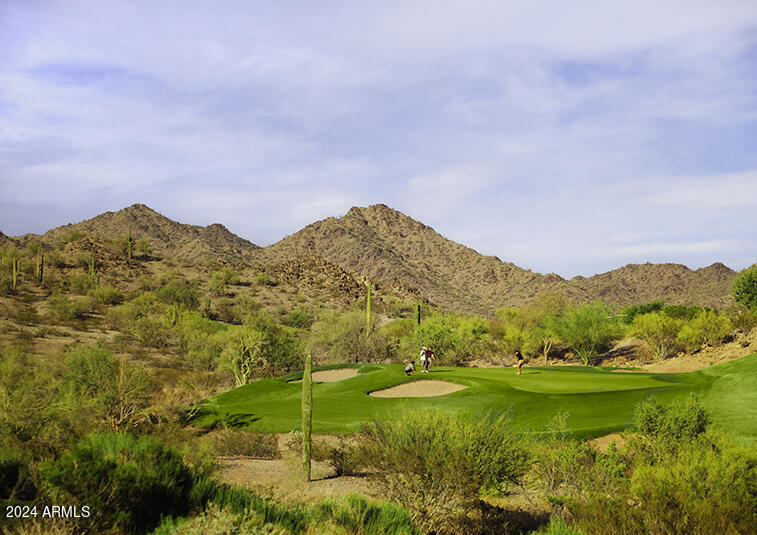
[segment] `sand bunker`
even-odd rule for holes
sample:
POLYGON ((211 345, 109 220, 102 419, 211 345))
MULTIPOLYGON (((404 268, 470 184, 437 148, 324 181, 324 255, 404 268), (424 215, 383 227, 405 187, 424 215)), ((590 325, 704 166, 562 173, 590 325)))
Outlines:
POLYGON ((644 370, 626 369, 615 369, 611 370, 611 373, 649 373, 644 370))
POLYGON ((429 397, 445 395, 467 388, 466 386, 446 381, 434 380, 421 380, 402 384, 386 389, 381 390, 370 393, 369 395, 374 397, 389 398, 412 397, 429 397))
MULTIPOLYGON (((329 370, 312 372, 312 382, 334 382, 357 376, 358 374, 358 370, 354 368, 347 368, 343 369, 329 370)), ((294 383, 300 383, 303 381, 302 380, 290 381, 294 383)))

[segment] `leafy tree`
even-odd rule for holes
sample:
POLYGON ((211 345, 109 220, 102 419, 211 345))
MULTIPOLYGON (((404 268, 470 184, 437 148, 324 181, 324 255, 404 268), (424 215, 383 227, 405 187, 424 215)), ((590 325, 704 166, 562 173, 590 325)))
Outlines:
POLYGON ((681 321, 659 312, 650 312, 641 315, 637 315, 633 321, 633 331, 634 335, 647 342, 652 355, 656 359, 663 359, 667 356, 677 340, 677 336, 681 325, 681 321))
POLYGON ((737 302, 744 305, 754 312, 757 311, 757 265, 756 265, 742 271, 735 279, 732 288, 732 295, 737 302))
POLYGON ((297 369, 302 365, 303 359, 302 349, 296 337, 288 330, 274 324, 270 321, 259 316, 252 316, 238 333, 232 336, 228 344, 222 353, 221 358, 225 368, 233 373, 237 386, 249 383, 253 378, 269 377, 297 369))
POLYGON ((566 342, 582 360, 587 366, 591 357, 610 348, 611 341, 619 335, 619 330, 617 324, 611 320, 611 310, 604 304, 598 301, 586 304, 576 308, 569 309, 564 318, 555 324, 556 331, 560 339, 566 342))
POLYGON ((390 339, 382 331, 374 332, 370 337, 366 336, 367 330, 364 312, 355 311, 343 313, 325 311, 320 320, 312 325, 312 335, 310 341, 310 348, 314 356, 318 356, 320 362, 326 360, 332 362, 378 362, 391 358, 395 351, 390 339))

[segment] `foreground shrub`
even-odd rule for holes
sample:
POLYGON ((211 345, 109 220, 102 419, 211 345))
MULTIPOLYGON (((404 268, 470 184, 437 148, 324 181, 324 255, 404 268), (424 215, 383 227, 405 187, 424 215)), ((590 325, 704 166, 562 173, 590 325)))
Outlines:
POLYGON ((69 503, 89 506, 92 515, 87 519, 81 519, 87 528, 95 532, 101 532, 114 527, 132 533, 144 532, 155 527, 165 515, 183 516, 205 500, 212 489, 204 478, 193 473, 183 462, 178 454, 147 437, 136 438, 128 433, 91 435, 62 458, 45 463, 42 471, 45 479, 68 499, 69 503))
POLYGON ((275 434, 250 432, 242 430, 225 429, 219 432, 212 434, 209 438, 213 446, 213 451, 216 455, 237 456, 235 455, 275 459, 282 458, 279 450, 277 437, 275 434))
POLYGON ((710 416, 695 397, 691 396, 686 401, 673 404, 663 404, 655 397, 651 397, 637 404, 634 413, 637 430, 639 434, 632 443, 639 449, 653 458, 660 458, 666 453, 675 450, 682 445, 690 442, 706 431, 711 421, 710 416))
POLYGON ((550 520, 549 525, 541 530, 533 532, 530 535, 586 535, 585 533, 568 525, 562 517, 554 516, 550 520))
POLYGON ((31 500, 36 496, 37 490, 31 476, 27 462, 14 452, 6 451, 0 451, 0 500, 31 500))
POLYGON ((402 535, 423 535, 422 531, 414 526, 411 516, 403 509, 395 504, 370 500, 358 495, 349 495, 340 500, 327 500, 316 506, 311 514, 312 524, 319 525, 323 529, 330 525, 337 526, 340 530, 315 531, 319 533, 339 533, 362 535, 383 535, 387 534, 402 535))
POLYGON ((478 506, 484 494, 504 494, 509 487, 520 483, 529 465, 530 457, 522 441, 511 430, 505 417, 491 417, 476 422, 464 421, 437 411, 421 411, 407 414, 397 421, 376 421, 365 426, 361 433, 363 441, 361 456, 364 465, 377 473, 377 480, 384 496, 400 504, 421 519, 421 527, 433 529, 438 533, 456 533, 459 527, 478 506))
POLYGON ((290 532, 265 521, 263 516, 255 512, 235 513, 228 509, 224 509, 212 503, 205 511, 190 520, 182 519, 168 519, 155 530, 151 535, 229 535, 233 534, 258 535, 286 535, 290 532))

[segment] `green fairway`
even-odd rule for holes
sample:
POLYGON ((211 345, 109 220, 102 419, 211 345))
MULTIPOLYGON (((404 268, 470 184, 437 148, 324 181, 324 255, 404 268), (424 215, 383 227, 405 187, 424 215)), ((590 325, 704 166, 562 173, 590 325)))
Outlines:
MULTIPOLYGON (((430 374, 405 375, 401 365, 361 365, 359 376, 332 383, 315 383, 314 388, 313 428, 316 433, 354 433, 364 422, 377 418, 396 418, 404 412, 425 408, 435 408, 471 418, 488 411, 509 411, 514 426, 525 431, 541 432, 555 415, 568 413, 568 427, 577 437, 595 436, 624 429, 631 425, 634 405, 639 401, 653 394, 665 402, 696 392, 713 415, 715 426, 729 430, 742 439, 752 441, 757 435, 757 354, 696 372, 676 374, 620 373, 601 368, 573 367, 527 367, 519 377, 514 368, 462 368, 438 367, 430 374), (467 386, 464 390, 442 396, 422 398, 374 398, 368 393, 403 383, 428 379, 444 380, 467 386)), ((194 419, 193 424, 209 426, 219 422, 258 431, 287 432, 300 427, 301 384, 288 381, 302 377, 301 373, 275 379, 261 380, 221 394, 207 401, 194 419)))

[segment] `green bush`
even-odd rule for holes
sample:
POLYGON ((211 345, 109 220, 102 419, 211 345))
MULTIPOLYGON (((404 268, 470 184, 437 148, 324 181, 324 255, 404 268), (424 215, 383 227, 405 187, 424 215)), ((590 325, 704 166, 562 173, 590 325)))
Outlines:
POLYGON ((209 285, 211 293, 218 296, 225 295, 228 290, 228 286, 233 285, 237 285, 240 281, 239 274, 235 271, 228 267, 224 267, 215 271, 214 271, 211 277, 209 285))
POLYGON ((279 451, 277 437, 275 434, 265 433, 255 433, 242 430, 226 429, 208 436, 213 446, 213 451, 216 455, 237 456, 237 455, 272 459, 281 458, 281 452, 279 451))
POLYGON ((651 312, 637 315, 633 321, 632 334, 647 342, 651 353, 654 358, 659 360, 665 358, 675 349, 678 338, 678 334, 681 327, 681 321, 660 312, 651 312))
POLYGON ((550 524, 541 530, 532 532, 531 535, 588 535, 581 531, 568 525, 562 517, 554 516, 550 518, 550 524))
POLYGON ((127 363, 122 359, 118 360, 104 347, 74 349, 68 353, 66 361, 67 369, 64 379, 68 392, 73 395, 81 415, 87 414, 91 420, 101 421, 115 431, 132 427, 140 421, 141 411, 146 405, 149 385, 146 373, 143 368, 127 363))
POLYGON ((711 418, 709 414, 695 397, 690 397, 685 401, 672 404, 663 404, 656 397, 652 396, 637 404, 634 411, 636 429, 640 435, 637 440, 641 450, 647 453, 650 457, 659 459, 665 454, 676 449, 683 444, 690 442, 706 431, 711 422, 711 418))
POLYGON ((94 532, 104 532, 113 527, 131 533, 143 533, 157 526, 163 516, 183 516, 208 499, 213 489, 185 465, 178 454, 147 437, 139 438, 123 433, 90 436, 61 458, 44 463, 42 472, 48 483, 69 497, 69 503, 88 506, 92 514, 88 519, 80 519, 82 526, 94 532))
POLYGON ((303 354, 299 341, 292 332, 283 327, 276 325, 263 315, 249 317, 245 327, 232 333, 221 355, 221 362, 224 368, 231 371, 238 386, 246 384, 254 378, 271 377, 301 368, 303 361, 303 354))
POLYGON ((62 322, 85 319, 92 308, 92 299, 87 297, 70 298, 64 294, 54 293, 47 300, 51 312, 56 319, 62 322))
POLYGON ((263 515, 252 511, 244 512, 233 512, 227 508, 222 508, 215 504, 210 504, 204 511, 197 516, 189 520, 183 519, 167 519, 151 535, 230 535, 234 534, 255 535, 288 535, 289 531, 266 522, 263 515))
POLYGON ((87 274, 83 273, 74 273, 67 276, 64 282, 64 286, 68 288, 73 293, 81 295, 85 295, 92 289, 96 288, 97 284, 96 278, 94 278, 87 274))
POLYGON ((611 318, 611 311, 606 305, 600 302, 593 302, 568 310, 565 316, 555 326, 559 338, 569 345, 587 366, 592 356, 609 349, 612 341, 621 335, 621 329, 611 318))
POLYGON ((199 297, 194 286, 180 276, 169 274, 163 279, 163 285, 154 291, 157 298, 162 302, 171 305, 180 306, 189 310, 194 310, 198 308, 199 304, 199 297))
POLYGON ((623 323, 628 325, 632 324, 637 316, 661 311, 664 307, 664 301, 660 300, 652 301, 652 302, 634 305, 630 305, 623 307, 620 311, 620 315, 622 318, 623 323))
POLYGON ((320 321, 313 325, 309 348, 319 363, 374 362, 380 362, 391 359, 396 354, 396 350, 391 340, 382 331, 374 331, 371 335, 367 336, 365 313, 356 311, 344 313, 329 311, 324 313, 320 321))
POLYGON ((285 325, 292 327, 304 329, 308 329, 311 327, 315 320, 314 316, 310 309, 301 305, 284 314, 284 315, 281 321, 285 325))
POLYGON ((508 421, 502 417, 483 417, 474 422, 458 419, 451 415, 435 411, 419 411, 405 414, 397 421, 376 421, 366 425, 361 432, 362 444, 360 458, 364 466, 376 473, 383 495, 405 507, 419 519, 422 527, 441 533, 455 532, 466 518, 477 511, 481 496, 502 494, 511 486, 521 482, 530 464, 530 456, 522 440, 512 431, 508 421))
POLYGON ((720 341, 732 331, 732 325, 727 315, 711 309, 705 309, 696 314, 694 317, 682 325, 677 337, 690 351, 694 351, 705 345, 713 345, 720 341))
POLYGON ((339 500, 327 500, 315 506, 311 515, 310 525, 320 533, 339 533, 361 535, 423 535, 422 531, 416 527, 410 514, 399 506, 391 503, 373 501, 357 495, 351 494, 339 500), (314 528, 318 525, 321 529, 314 528))
POLYGON ((102 286, 89 290, 88 295, 93 298, 96 302, 107 305, 116 305, 122 303, 124 298, 123 293, 119 290, 117 288, 105 286, 102 286))
POLYGON ((732 294, 736 302, 742 304, 753 311, 757 311, 757 265, 741 271, 734 281, 732 288, 732 294))

